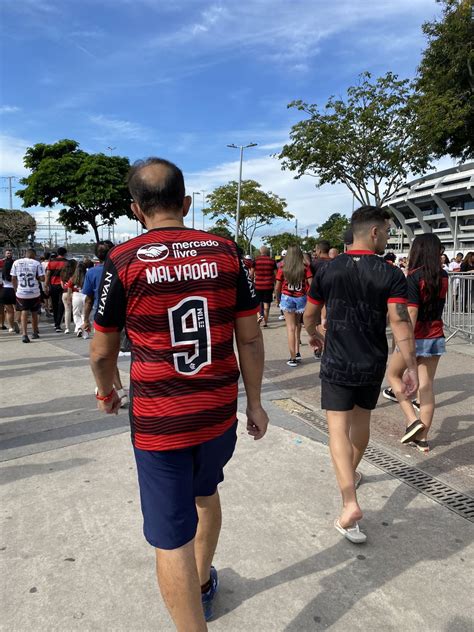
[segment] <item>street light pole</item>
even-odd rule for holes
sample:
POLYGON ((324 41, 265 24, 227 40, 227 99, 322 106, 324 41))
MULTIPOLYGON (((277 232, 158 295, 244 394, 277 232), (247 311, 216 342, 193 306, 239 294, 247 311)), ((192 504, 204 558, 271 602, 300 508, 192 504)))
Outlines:
POLYGON ((192 227, 194 230, 195 226, 195 195, 199 195, 202 193, 198 192, 193 192, 192 195, 192 227))
POLYGON ((236 217, 235 240, 237 242, 239 234, 240 211, 241 195, 242 168, 243 162, 243 150, 252 147, 257 146, 257 143, 251 143, 244 146, 239 146, 232 144, 226 145, 230 148, 240 149, 240 161, 239 176, 237 198, 236 217))
POLYGON ((205 216, 204 212, 205 206, 205 191, 203 190, 201 191, 202 197, 202 230, 205 230, 205 216))

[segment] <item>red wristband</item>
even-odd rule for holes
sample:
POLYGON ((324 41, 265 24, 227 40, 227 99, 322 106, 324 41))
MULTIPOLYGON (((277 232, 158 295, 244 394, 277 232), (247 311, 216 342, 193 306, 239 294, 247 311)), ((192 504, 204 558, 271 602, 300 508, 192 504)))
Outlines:
POLYGON ((105 396, 100 396, 97 392, 95 396, 97 400, 106 402, 112 399, 113 395, 115 391, 115 388, 113 388, 111 392, 109 394, 105 396))

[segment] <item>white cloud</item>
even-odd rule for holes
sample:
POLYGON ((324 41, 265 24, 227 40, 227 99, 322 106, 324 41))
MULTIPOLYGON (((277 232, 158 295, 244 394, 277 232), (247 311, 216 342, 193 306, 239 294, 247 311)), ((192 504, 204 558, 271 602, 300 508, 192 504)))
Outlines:
POLYGON ((16 106, 3 105, 5 106, 0 106, 0 114, 10 113, 14 113, 20 111, 20 108, 16 106))
POLYGON ((32 143, 26 140, 20 138, 7 135, 0 135, 0 174, 7 176, 11 175, 18 176, 24 176, 27 172, 23 164, 23 158, 26 150, 32 143))
POLYGON ((134 140, 147 140, 150 135, 150 131, 138 124, 130 121, 108 117, 101 115, 89 116, 90 121, 99 127, 105 132, 107 132, 106 137, 108 138, 119 137, 134 140))

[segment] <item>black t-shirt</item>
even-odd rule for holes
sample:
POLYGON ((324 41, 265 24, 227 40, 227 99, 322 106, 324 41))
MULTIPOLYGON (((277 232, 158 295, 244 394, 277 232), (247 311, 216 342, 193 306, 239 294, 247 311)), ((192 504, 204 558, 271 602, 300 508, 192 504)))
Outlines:
POLYGON ((370 251, 358 251, 354 250, 337 257, 325 266, 320 266, 313 280, 308 296, 309 301, 316 304, 325 304, 327 312, 327 329, 325 347, 325 352, 322 356, 320 378, 329 382, 351 386, 380 384, 384 377, 388 352, 386 333, 387 304, 391 302, 407 304, 407 284, 404 274, 396 267, 388 265, 385 261, 370 251))

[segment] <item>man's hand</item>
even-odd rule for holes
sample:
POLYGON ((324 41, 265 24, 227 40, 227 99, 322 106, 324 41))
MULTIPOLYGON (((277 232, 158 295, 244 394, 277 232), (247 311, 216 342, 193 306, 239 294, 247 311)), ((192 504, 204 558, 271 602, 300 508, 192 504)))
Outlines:
POLYGON ((264 409, 260 406, 252 408, 248 406, 246 410, 247 420, 247 430, 249 435, 253 436, 254 440, 259 440, 265 435, 269 421, 267 414, 264 409))
POLYGON ((101 400, 97 400, 97 406, 98 410, 106 414, 118 414, 120 407, 121 402, 120 398, 114 388, 111 398, 105 401, 101 400))
POLYGON ((317 328, 314 334, 310 336, 309 337, 309 345, 313 351, 323 351, 324 347, 324 337, 317 328))
POLYGON ((406 397, 409 398, 414 395, 415 395, 418 390, 419 385, 417 369, 406 369, 403 374, 402 378, 403 388, 403 392, 406 397))

